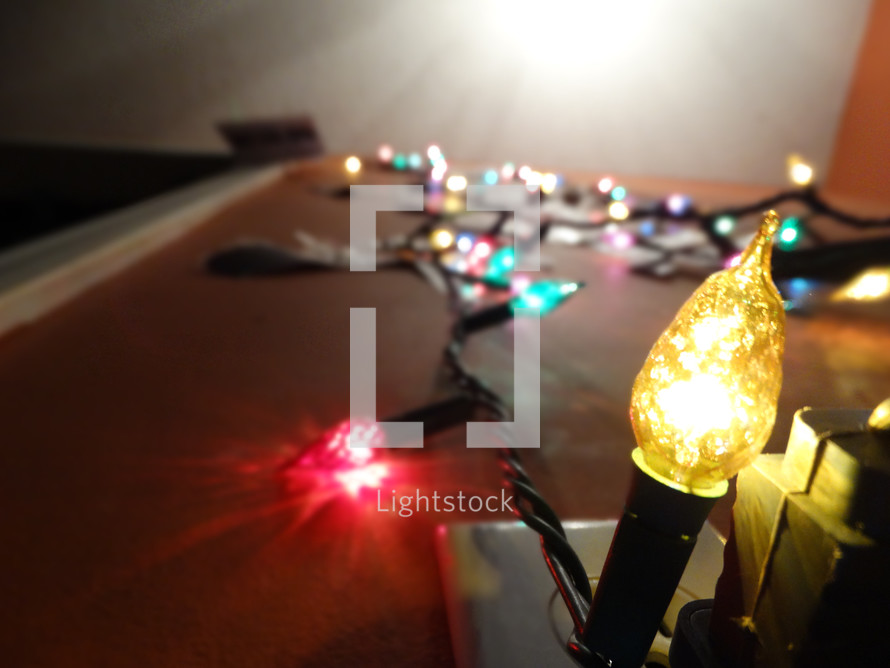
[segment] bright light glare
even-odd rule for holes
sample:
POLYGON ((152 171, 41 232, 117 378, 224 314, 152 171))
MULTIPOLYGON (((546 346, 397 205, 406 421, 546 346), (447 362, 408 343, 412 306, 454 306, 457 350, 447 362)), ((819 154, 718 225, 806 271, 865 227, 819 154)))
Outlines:
POLYGON ((832 300, 848 300, 865 301, 878 300, 890 296, 890 267, 871 269, 861 274, 848 284, 840 289, 832 296, 832 300))
POLYGON ((536 0, 499 0, 491 5, 492 25, 496 25, 509 42, 503 45, 503 50, 516 51, 536 65, 580 68, 601 63, 606 59, 631 50, 639 45, 649 24, 648 17, 653 13, 650 8, 654 0, 636 0, 632 2, 617 0, 550 0, 546 5, 536 0))
POLYGON ((361 162, 359 158, 355 156, 351 156, 345 160, 345 167, 348 172, 354 174, 361 170, 361 162))
POLYGON ((446 183, 446 187, 453 192, 457 192, 465 190, 467 186, 467 180, 464 176, 460 175, 453 175, 448 178, 446 183))
POLYGON ((515 165, 511 162, 507 162, 502 166, 501 171, 501 176, 504 180, 508 180, 512 179, 516 171, 515 165))
POLYGON ((614 181, 609 177, 603 177, 598 183, 598 189, 601 193, 606 194, 612 190, 614 186, 614 181))
POLYGON ((427 151, 427 155, 431 162, 435 162, 442 157, 442 152, 440 148, 436 145, 430 145, 427 151))
POLYGON ((674 429, 684 434, 686 438, 693 439, 709 431, 725 429, 732 421, 735 416, 732 403, 726 388, 717 377, 706 374, 693 376, 690 380, 677 381, 658 393, 657 402, 664 414, 666 422, 674 429))

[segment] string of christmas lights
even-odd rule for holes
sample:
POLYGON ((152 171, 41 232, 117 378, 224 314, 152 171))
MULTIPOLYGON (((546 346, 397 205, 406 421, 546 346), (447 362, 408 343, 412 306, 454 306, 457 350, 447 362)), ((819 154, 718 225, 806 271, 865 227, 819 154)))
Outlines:
MULTIPOLYGON (((408 235, 380 241, 379 247, 402 258, 394 266, 408 265, 430 278, 420 267, 431 266, 447 294, 447 303, 453 319, 449 338, 441 359, 455 387, 456 396, 383 421, 423 421, 426 435, 461 424, 477 413, 493 421, 505 422, 512 418, 506 402, 465 365, 461 357, 468 335, 511 319, 516 307, 537 307, 543 316, 584 286, 580 282, 552 280, 532 281, 527 277, 514 275, 514 249, 499 242, 511 217, 505 213, 480 234, 458 228, 445 205, 428 209, 425 218, 408 235), (508 292, 511 297, 480 309, 473 308, 478 296, 508 292)), ((606 176, 589 192, 606 212, 583 221, 551 215, 540 227, 543 242, 559 227, 586 229, 641 220, 697 222, 724 255, 737 254, 739 250, 729 239, 738 219, 793 200, 805 205, 812 214, 827 216, 843 224, 859 228, 890 227, 890 218, 863 218, 836 209, 823 200, 811 183, 813 170, 799 160, 788 167, 792 178, 800 188, 780 193, 759 202, 709 211, 698 210, 688 197, 675 194, 651 206, 629 207, 627 190, 606 176)), ((540 537, 543 557, 576 628, 567 650, 583 665, 597 665, 598 658, 580 641, 593 597, 586 571, 567 539, 559 517, 533 484, 507 434, 498 453, 506 484, 515 499, 515 514, 540 537)), ((386 472, 377 450, 350 448, 350 424, 348 420, 330 430, 284 465, 285 473, 316 471, 332 477, 354 497, 362 488, 377 485, 386 472)), ((439 147, 431 146, 427 152, 428 167, 419 153, 401 154, 384 145, 377 154, 379 163, 393 169, 423 172, 428 190, 458 193, 466 188, 469 180, 463 173, 446 176, 449 168, 439 147)), ((524 179, 531 197, 553 194, 561 182, 559 177, 506 163, 500 170, 485 170, 481 180, 488 185, 524 179)), ((853 299, 874 299, 890 291, 890 272, 873 271, 865 284, 846 288, 853 299)), ((783 221, 777 235, 780 242, 792 246, 807 229, 806 218, 790 217, 783 221)), ((377 424, 370 422, 358 432, 365 445, 385 446, 377 424)), ((351 156, 345 166, 350 175, 360 172, 361 160, 351 156)), ((646 233, 636 230, 631 243, 647 244, 646 233)), ((346 268, 340 253, 339 268, 346 268)))

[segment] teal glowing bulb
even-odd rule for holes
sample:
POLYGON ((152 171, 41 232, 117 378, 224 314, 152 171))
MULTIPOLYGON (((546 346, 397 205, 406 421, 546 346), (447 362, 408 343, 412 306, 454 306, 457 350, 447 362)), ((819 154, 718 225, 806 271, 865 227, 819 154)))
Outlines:
POLYGON ((795 217, 789 217, 784 220, 777 234, 780 246, 784 248, 791 248, 795 246, 800 239, 801 235, 801 227, 799 219, 795 217))
POLYGON ((400 152, 393 157, 392 162, 393 167, 398 170, 404 170, 407 166, 407 159, 405 155, 400 152))
POLYGON ((581 284, 574 282, 566 282, 549 280, 533 283, 510 301, 510 309, 523 308, 538 308, 541 315, 545 315, 554 309, 578 290, 581 284))
POLYGON ((491 255, 488 264, 485 274, 486 279, 507 283, 507 277, 514 268, 515 262, 515 255, 513 246, 509 246, 500 249, 491 255))
POLYGON ((625 198, 627 193, 625 188, 621 186, 616 186, 611 192, 611 198, 615 201, 621 201, 625 198))

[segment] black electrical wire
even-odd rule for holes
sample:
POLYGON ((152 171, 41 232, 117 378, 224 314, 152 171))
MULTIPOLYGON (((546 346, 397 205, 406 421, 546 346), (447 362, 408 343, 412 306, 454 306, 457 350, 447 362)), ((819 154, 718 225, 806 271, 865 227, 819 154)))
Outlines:
MULTIPOLYGON (((588 575, 579 557, 570 544, 558 515, 544 499, 523 467, 517 450, 506 444, 497 453, 503 470, 505 483, 515 499, 514 513, 531 529, 539 534, 543 556, 572 619, 576 638, 581 633, 592 601, 592 593, 588 575)), ((468 369, 460 357, 468 334, 464 324, 469 313, 455 284, 454 274, 442 264, 437 254, 434 264, 439 270, 446 284, 449 307, 454 318, 450 340, 443 352, 443 362, 451 374, 453 381, 496 421, 510 420, 510 412, 501 397, 468 369)))

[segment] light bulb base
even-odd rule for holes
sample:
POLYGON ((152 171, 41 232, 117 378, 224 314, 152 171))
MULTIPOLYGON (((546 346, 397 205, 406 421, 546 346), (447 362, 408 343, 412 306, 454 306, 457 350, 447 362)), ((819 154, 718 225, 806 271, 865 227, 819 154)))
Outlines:
POLYGON ((624 512, 616 529, 607 559, 595 591, 593 602, 582 637, 584 645, 615 668, 638 668, 645 662, 648 652, 695 545, 697 536, 715 503, 726 493, 726 483, 704 490, 685 490, 647 469, 639 448, 634 454, 634 473, 624 512))

